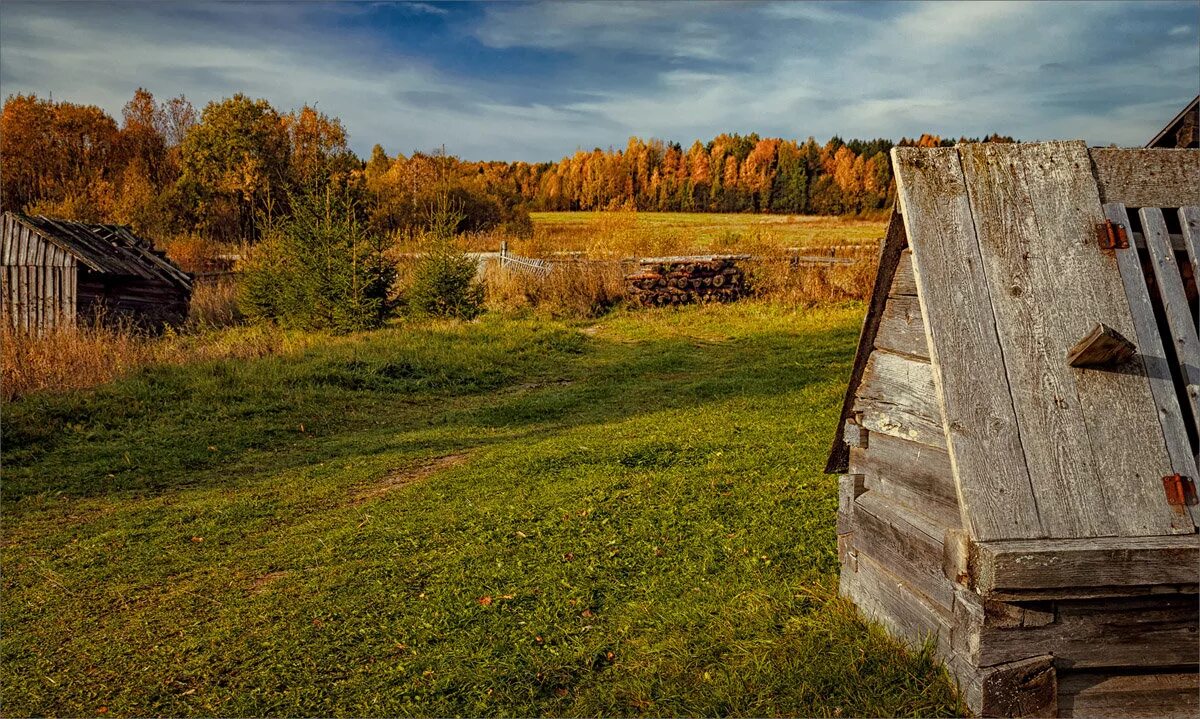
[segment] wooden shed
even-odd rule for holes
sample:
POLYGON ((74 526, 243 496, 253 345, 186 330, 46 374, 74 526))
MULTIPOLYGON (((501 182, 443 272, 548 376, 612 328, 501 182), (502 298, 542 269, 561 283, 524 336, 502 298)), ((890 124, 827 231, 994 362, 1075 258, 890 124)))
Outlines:
POLYGON ((126 319, 150 329, 160 329, 166 323, 181 323, 187 316, 193 280, 148 241, 133 234, 127 226, 85 223, 5 212, 2 217, 0 256, 3 266, 2 300, 4 321, 17 330, 38 332, 56 326, 74 324, 78 318, 126 319))
POLYGON ((972 711, 985 716, 1196 716, 1200 714, 1198 589, 1200 565, 1195 488, 1200 414, 1200 366, 1195 279, 1200 269, 1200 149, 1089 149, 1082 141, 1023 144, 965 144, 950 148, 894 148, 891 153, 899 192, 827 471, 840 474, 838 530, 842 593, 896 636, 914 644, 932 640, 972 711))

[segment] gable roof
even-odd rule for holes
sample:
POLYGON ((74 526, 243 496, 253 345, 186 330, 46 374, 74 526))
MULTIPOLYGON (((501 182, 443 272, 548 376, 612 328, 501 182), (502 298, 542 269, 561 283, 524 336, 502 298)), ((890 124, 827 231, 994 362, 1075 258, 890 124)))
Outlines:
POLYGON ((155 249, 151 241, 137 236, 126 226, 107 224, 95 224, 16 213, 5 213, 47 241, 70 254, 79 262, 94 272, 159 281, 190 291, 192 281, 190 276, 165 257, 165 252, 155 249))
POLYGON ((1200 95, 1198 95, 1156 135, 1147 143, 1146 148, 1200 148, 1200 95))
MULTIPOLYGON (((1186 302, 1163 302, 1179 314, 1164 337, 1156 324, 1135 241, 1166 247, 1157 281, 1181 281, 1160 209, 1200 205, 1200 150, 1089 150, 1082 141, 1020 144, 970 144, 947 148, 896 148, 891 152, 897 180, 899 217, 894 213, 844 407, 850 408, 877 333, 884 302, 906 240, 910 250, 930 355, 936 401, 969 534, 976 540, 1142 536, 1195 532, 1188 507, 1169 505, 1162 478, 1175 473, 1195 478, 1197 470, 1185 423, 1200 413, 1182 411, 1172 375, 1183 372, 1186 385, 1200 383, 1188 375, 1200 362, 1176 360, 1180 353, 1200 351, 1186 302), (1134 341, 1139 354, 1113 371, 1068 366, 1067 353, 1100 322, 1134 341), (1129 248, 1105 251, 1095 237, 1108 219, 1129 230, 1129 248), (1134 226, 1124 206, 1143 208, 1134 226)), ((1180 239, 1193 249, 1200 243, 1200 214, 1189 214, 1180 239)), ((840 425, 827 469, 843 472, 846 462, 840 425)))

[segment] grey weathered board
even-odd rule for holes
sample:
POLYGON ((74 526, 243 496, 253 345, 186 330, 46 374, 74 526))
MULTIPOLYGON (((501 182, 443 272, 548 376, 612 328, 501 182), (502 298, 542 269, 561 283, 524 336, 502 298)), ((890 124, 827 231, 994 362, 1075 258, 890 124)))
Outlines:
POLYGON ((1094 233, 1104 219, 1087 149, 1081 141, 1022 145, 981 144, 941 150, 894 149, 899 194, 915 268, 949 448, 971 533, 977 540, 1050 537, 1139 536, 1195 531, 1166 504, 1160 478, 1171 470, 1145 368, 1138 357, 1115 372, 1069 367, 1064 359, 1071 346, 1101 321, 1129 337, 1135 332, 1116 259, 1098 249, 1094 233))
POLYGON ((969 533, 977 539, 1043 536, 1017 428, 1011 397, 1002 390, 1008 383, 983 268, 958 152, 952 148, 924 149, 895 147, 892 152, 900 204, 910 248, 931 358, 933 379, 943 416, 944 432, 969 533))
POLYGON ((1181 231, 1187 256, 1192 269, 1192 275, 1195 282, 1200 285, 1200 206, 1185 206, 1178 209, 1178 217, 1181 227, 1181 231))
POLYGON ((943 656, 951 652, 952 615, 916 594, 910 585, 852 544, 849 551, 854 554, 853 568, 847 569, 843 564, 841 593, 852 600, 866 616, 884 625, 891 634, 907 642, 910 646, 919 647, 928 639, 934 640, 943 656))
POLYGON ((889 296, 884 308, 883 313, 875 340, 875 347, 928 361, 929 353, 918 299, 914 296, 889 296))
POLYGON ((1200 674, 1192 671, 1147 674, 1084 672, 1070 672, 1059 675, 1059 716, 1065 718, 1077 717, 1081 719, 1115 716, 1152 719, 1194 719, 1200 716, 1200 674))
POLYGON ((850 471, 863 475, 866 488, 887 496, 895 502, 925 514, 947 528, 961 527, 961 522, 953 476, 948 455, 944 447, 931 447, 877 432, 872 438, 867 449, 851 448, 850 471))
POLYGON ((1185 205, 1200 205, 1200 153, 1185 149, 1136 149, 1094 148, 1089 151, 1092 168, 1102 201, 1106 203, 1120 203, 1130 207, 1177 207, 1185 205))
POLYGON ((928 363, 880 350, 872 352, 866 366, 853 408, 856 413, 861 413, 860 424, 871 432, 887 434, 932 446, 944 444, 940 415, 935 399, 930 368, 928 363))
POLYGON ((889 295, 893 297, 902 296, 910 296, 915 297, 917 293, 917 287, 913 272, 912 253, 908 248, 901 253, 889 295))
POLYGON ((950 612, 953 604, 954 588, 942 572, 944 530, 929 519, 919 514, 888 503, 887 499, 876 496, 875 492, 867 491, 855 500, 853 509, 854 543, 859 549, 878 561, 933 603, 950 612))

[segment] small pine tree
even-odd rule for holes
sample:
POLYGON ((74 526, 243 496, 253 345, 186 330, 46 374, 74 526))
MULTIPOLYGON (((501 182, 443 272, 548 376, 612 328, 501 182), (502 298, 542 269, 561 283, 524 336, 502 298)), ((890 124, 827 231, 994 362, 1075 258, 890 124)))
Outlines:
POLYGON ((385 244, 381 238, 365 234, 358 221, 354 202, 348 192, 328 188, 303 191, 291 197, 292 214, 269 226, 263 242, 255 249, 243 279, 240 301, 243 311, 252 318, 275 320, 288 327, 350 331, 378 327, 384 322, 391 309, 388 298, 396 276, 395 266, 384 257, 385 244))
POLYGON ((482 312, 484 288, 476 279, 477 263, 453 245, 454 235, 464 216, 460 208, 453 203, 445 193, 439 193, 431 205, 429 213, 429 229, 426 234, 426 252, 415 269, 412 283, 407 294, 408 309, 415 315, 472 319, 482 312))

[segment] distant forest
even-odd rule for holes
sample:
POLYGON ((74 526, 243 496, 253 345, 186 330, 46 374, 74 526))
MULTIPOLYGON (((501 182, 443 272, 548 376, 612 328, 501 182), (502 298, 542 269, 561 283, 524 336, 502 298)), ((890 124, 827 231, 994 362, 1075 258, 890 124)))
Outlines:
MULTIPOLYGON (((318 187, 351 195, 364 223, 376 232, 421 231, 435 196, 448 196, 462 210, 461 232, 502 227, 516 233, 529 232, 529 211, 619 209, 807 214, 857 214, 886 209, 895 199, 888 152, 893 145, 946 146, 954 143, 929 134, 911 139, 801 141, 724 133, 705 143, 698 140, 685 150, 679 143, 631 138, 623 149, 580 151, 557 162, 469 162, 436 151, 390 156, 377 144, 365 162, 350 151, 343 123, 308 106, 283 114, 266 102, 240 94, 207 104, 200 112, 183 96, 160 102, 141 88, 124 107, 120 123, 98 107, 16 94, 5 99, 0 125, 4 165, 0 177, 0 207, 85 221, 126 223, 141 232, 160 235, 193 234, 216 240, 255 240, 264 224, 287 214, 291 195, 318 187)), ((1011 138, 993 135, 981 140, 1012 142, 1011 138)))

